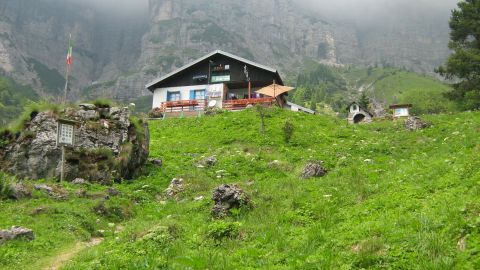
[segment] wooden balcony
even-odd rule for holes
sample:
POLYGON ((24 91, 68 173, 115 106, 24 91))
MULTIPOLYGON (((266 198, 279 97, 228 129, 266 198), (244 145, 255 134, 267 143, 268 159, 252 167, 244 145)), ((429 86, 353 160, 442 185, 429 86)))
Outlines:
POLYGON ((204 100, 181 100, 177 101, 172 101, 162 102, 160 106, 161 111, 165 113, 172 112, 196 111, 201 111, 202 109, 203 111, 206 106, 206 101, 204 100))
MULTIPOLYGON (((162 113, 167 113, 192 112, 203 111, 207 106, 207 100, 180 100, 178 101, 172 101, 162 102, 159 107, 162 113)), ((246 108, 250 105, 260 104, 264 106, 270 106, 275 103, 275 98, 269 97, 262 98, 239 99, 233 100, 223 100, 223 109, 235 111, 236 110, 242 110, 246 108)))
POLYGON ((227 110, 241 110, 246 108, 247 106, 252 105, 260 104, 266 106, 270 106, 275 103, 275 98, 269 97, 265 97, 263 98, 255 98, 245 99, 227 100, 223 101, 223 108, 227 110))

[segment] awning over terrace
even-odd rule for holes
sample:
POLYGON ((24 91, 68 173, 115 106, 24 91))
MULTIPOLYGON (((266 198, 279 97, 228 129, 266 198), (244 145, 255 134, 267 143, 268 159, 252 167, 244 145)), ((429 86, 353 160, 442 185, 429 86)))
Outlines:
POLYGON ((275 98, 281 95, 294 89, 294 87, 284 86, 276 84, 272 84, 272 85, 267 86, 256 91, 254 92, 275 98))

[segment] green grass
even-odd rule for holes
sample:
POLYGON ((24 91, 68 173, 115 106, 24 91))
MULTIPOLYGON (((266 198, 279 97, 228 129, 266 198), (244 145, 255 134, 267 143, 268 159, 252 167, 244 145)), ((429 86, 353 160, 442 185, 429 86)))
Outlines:
MULTIPOLYGON (((108 203, 129 213, 120 223, 125 229, 119 233, 107 233, 103 243, 79 254, 63 269, 362 269, 478 269, 480 265, 480 170, 479 152, 480 112, 425 116, 433 125, 428 129, 416 132, 405 131, 401 122, 380 121, 369 125, 349 126, 344 121, 329 117, 300 114, 274 109, 266 119, 266 136, 259 135, 260 120, 254 111, 226 113, 212 117, 150 121, 151 143, 151 157, 163 159, 164 167, 147 167, 147 174, 131 182, 114 185, 123 194, 108 203), (245 190, 253 202, 253 207, 233 211, 231 216, 221 220, 212 219, 210 212, 213 203, 210 198, 213 188, 223 183, 235 183, 245 190), (323 160, 329 172, 324 178, 300 180, 300 172, 308 160, 323 160), (184 178, 186 189, 175 199, 167 199, 163 192, 172 178, 184 178), (211 168, 197 168, 196 164, 202 157, 216 155, 219 163, 211 168), (286 144, 282 130, 287 119, 294 125, 291 141, 286 144), (466 243, 465 250, 456 246, 464 238, 466 243), (217 177, 219 170, 226 170, 221 179, 217 177), (198 196, 204 196, 205 200, 192 200, 198 196), (275 165, 268 165, 273 160, 280 161, 275 165)), ((40 258, 53 257, 59 252, 74 245, 75 241, 89 239, 97 229, 108 230, 107 222, 120 222, 108 216, 99 216, 91 210, 100 200, 71 197, 65 201, 56 201, 40 195, 34 199, 17 202, 7 201, 0 202, 0 228, 21 225, 33 228, 38 239, 29 243, 16 241, 0 247, 0 269, 36 268, 29 265, 40 258), (32 211, 40 205, 48 209, 48 214, 32 216, 32 211), (82 226, 79 220, 84 220, 90 225, 82 226)), ((104 187, 90 186, 88 192, 100 192, 104 187)), ((71 193, 80 188, 63 184, 71 193)))

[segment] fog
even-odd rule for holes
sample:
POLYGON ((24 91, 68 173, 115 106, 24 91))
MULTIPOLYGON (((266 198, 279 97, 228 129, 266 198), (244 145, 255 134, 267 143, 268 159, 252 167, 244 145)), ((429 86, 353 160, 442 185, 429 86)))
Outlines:
MULTIPOLYGON (((460 0, 289 0, 297 6, 310 13, 311 16, 321 16, 322 20, 352 23, 366 27, 387 25, 394 23, 405 24, 414 23, 416 24, 424 22, 433 26, 438 23, 446 25, 450 16, 450 12, 460 0)), ((148 11, 149 0, 61 0, 64 1, 70 1, 80 4, 93 5, 98 10, 119 15, 134 14, 140 14, 145 15, 148 11)), ((275 1, 267 0, 273 3, 275 1)))
POLYGON ((382 24, 395 23, 405 24, 423 22, 431 24, 442 23, 446 25, 452 9, 455 8, 459 0, 337 0, 333 1, 329 0, 293 0, 298 2, 302 8, 311 12, 321 15, 323 19, 330 20, 348 22, 367 27, 376 26, 382 27, 382 24))
POLYGON ((148 13, 149 0, 60 0, 63 2, 70 2, 81 5, 87 5, 93 7, 97 10, 103 12, 113 14, 115 13, 119 15, 144 15, 148 13))

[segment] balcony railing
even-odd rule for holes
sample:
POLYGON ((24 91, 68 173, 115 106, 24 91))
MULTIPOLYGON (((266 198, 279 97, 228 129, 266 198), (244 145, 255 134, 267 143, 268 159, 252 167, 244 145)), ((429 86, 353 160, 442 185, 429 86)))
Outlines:
MULTIPOLYGON (((180 100, 178 101, 172 101, 162 102, 160 106, 161 111, 165 113, 174 112, 188 112, 203 111, 207 106, 207 100, 180 100)), ((275 98, 269 97, 262 98, 239 99, 233 100, 223 100, 223 109, 230 110, 241 110, 246 108, 247 106, 252 105, 260 104, 266 106, 271 106, 275 102, 275 98)))
POLYGON ((229 110, 241 110, 246 108, 246 106, 259 104, 268 106, 272 105, 275 101, 275 98, 269 97, 266 97, 262 98, 253 98, 247 99, 227 100, 223 101, 223 108, 229 110))
POLYGON ((160 106, 160 109, 164 112, 173 112, 192 111, 198 111, 203 110, 206 106, 206 101, 204 100, 180 100, 178 101, 172 101, 162 102, 160 106))

